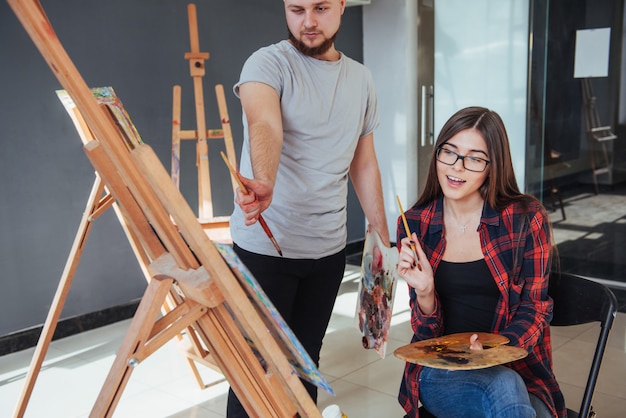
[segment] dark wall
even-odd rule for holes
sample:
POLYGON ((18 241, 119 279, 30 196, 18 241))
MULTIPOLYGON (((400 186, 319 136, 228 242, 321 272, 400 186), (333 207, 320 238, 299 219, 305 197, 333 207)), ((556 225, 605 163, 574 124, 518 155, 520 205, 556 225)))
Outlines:
MULTIPOLYGON (((60 278, 94 180, 93 170, 82 150, 81 142, 70 120, 55 94, 60 85, 6 2, 0 2, 0 82, 2 90, 0 124, 0 266, 2 273, 0 336, 43 324, 60 278)), ((162 1, 146 0, 68 0, 60 1, 44 0, 42 5, 66 50, 89 86, 113 86, 143 139, 154 148, 169 171, 170 163, 172 86, 182 85, 182 129, 195 129, 195 113, 192 81, 184 54, 190 50, 186 2, 175 0, 162 1)), ((207 128, 220 128, 214 89, 215 84, 223 84, 238 156, 242 132, 240 103, 231 91, 246 57, 259 47, 285 38, 286 28, 282 1, 273 0, 205 1, 196 2, 201 52, 210 52, 204 84, 207 128)), ((145 288, 145 281, 114 213, 110 209, 94 224, 62 314, 63 318, 99 311, 140 298, 145 288)), ((228 215, 232 210, 232 192, 227 171, 219 155, 223 143, 209 146, 215 215, 228 215)), ((346 9, 337 49, 362 62, 362 36, 361 7, 346 9)), ((197 204, 194 146, 190 141, 182 150, 181 189, 195 212, 197 204)), ((364 219, 352 190, 349 205, 349 241, 363 239, 364 219)))

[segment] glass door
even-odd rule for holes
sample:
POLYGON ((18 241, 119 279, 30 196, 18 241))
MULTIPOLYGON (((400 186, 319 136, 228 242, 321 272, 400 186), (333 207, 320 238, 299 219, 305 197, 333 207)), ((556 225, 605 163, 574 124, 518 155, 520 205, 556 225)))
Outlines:
POLYGON ((626 160, 626 66, 624 22, 626 18, 623 0, 532 0, 530 6, 529 83, 525 182, 527 191, 542 198, 551 215, 559 256, 561 270, 605 280, 615 289, 626 289, 626 160))

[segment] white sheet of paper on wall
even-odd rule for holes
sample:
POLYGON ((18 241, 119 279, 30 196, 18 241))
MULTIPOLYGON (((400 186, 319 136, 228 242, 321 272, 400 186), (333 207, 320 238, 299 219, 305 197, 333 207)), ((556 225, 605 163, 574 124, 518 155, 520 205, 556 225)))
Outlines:
POLYGON ((610 36, 611 28, 599 28, 595 29, 576 30, 576 42, 574 72, 574 78, 604 77, 608 76, 610 41, 610 36))

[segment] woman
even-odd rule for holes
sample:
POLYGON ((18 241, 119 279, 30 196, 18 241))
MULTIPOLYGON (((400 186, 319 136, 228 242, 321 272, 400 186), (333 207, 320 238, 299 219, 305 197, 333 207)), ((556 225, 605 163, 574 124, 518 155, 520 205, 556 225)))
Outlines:
MULTIPOLYGON (((476 370, 448 371, 407 363, 398 399, 409 417, 418 417, 418 400, 436 417, 566 417, 566 411, 563 398, 552 369, 550 329, 552 302, 547 293, 551 258, 551 229, 545 209, 537 199, 520 192, 514 174, 506 130, 499 115, 483 107, 469 107, 456 112, 441 129, 430 165, 425 189, 415 205, 405 213, 411 236, 407 236, 402 221, 398 220, 397 239, 399 250, 398 274, 409 284, 413 342, 459 332, 488 332, 507 336, 510 345, 522 347, 529 352, 526 358, 505 365, 476 370)), ((474 334, 469 342, 472 349, 483 349, 474 334)))

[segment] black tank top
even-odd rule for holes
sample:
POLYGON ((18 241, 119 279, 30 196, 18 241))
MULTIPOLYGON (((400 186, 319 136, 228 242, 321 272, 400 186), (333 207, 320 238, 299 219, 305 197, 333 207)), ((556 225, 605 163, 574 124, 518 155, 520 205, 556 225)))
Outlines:
POLYGON ((500 297, 500 293, 484 259, 470 262, 454 262, 440 261, 435 277, 435 287, 440 299, 444 323, 444 333, 449 334, 463 332, 492 332, 492 326, 495 315, 496 305, 500 297))

